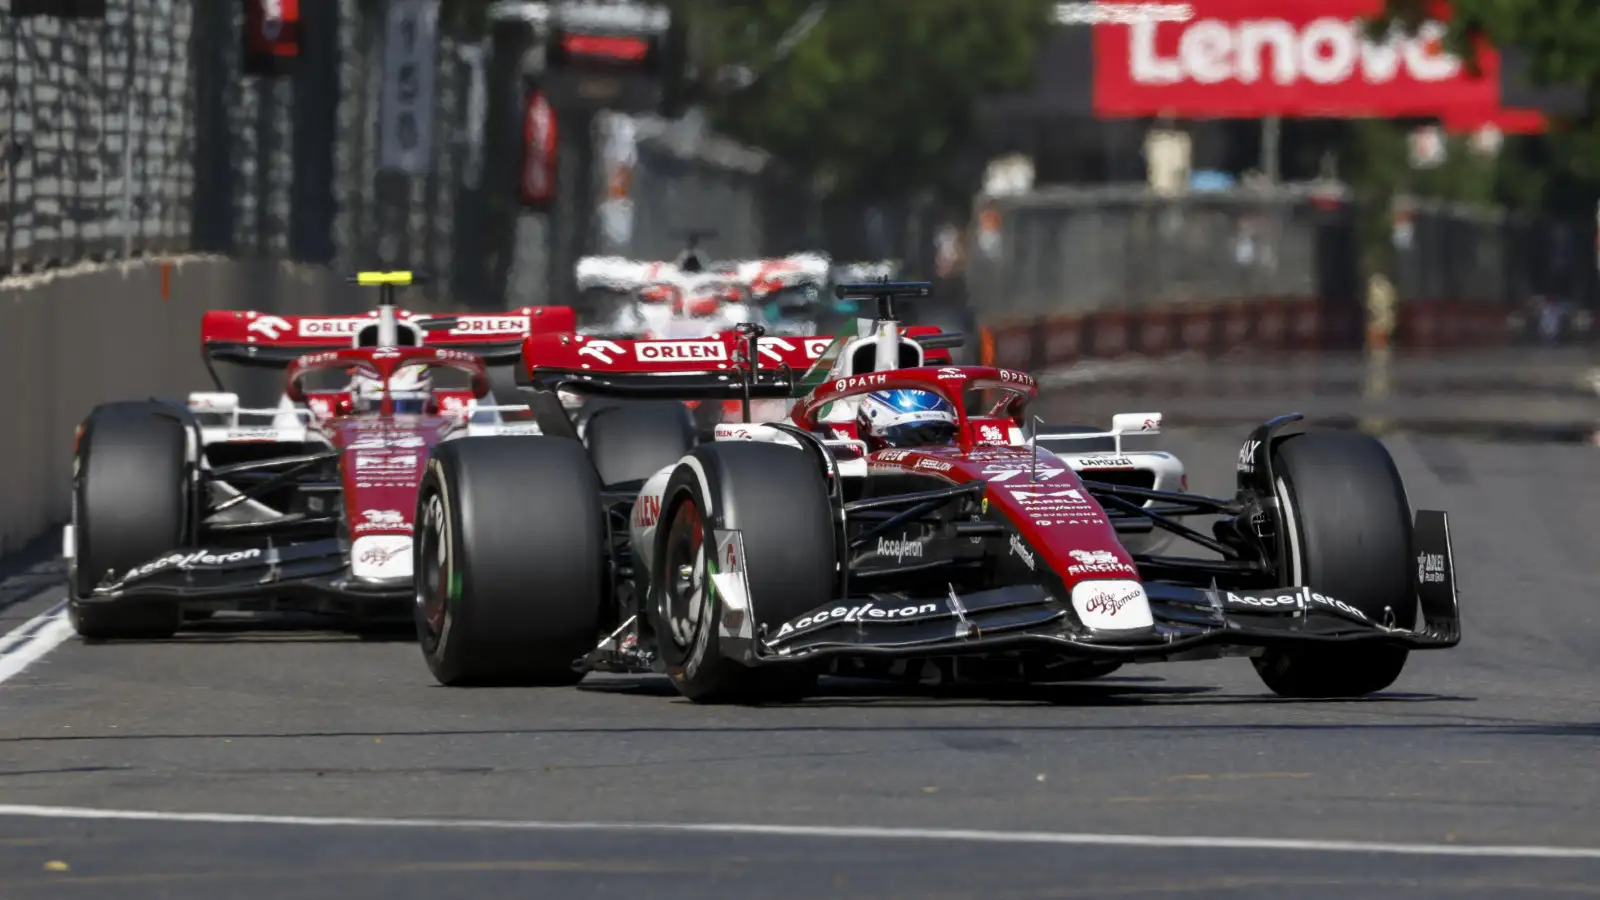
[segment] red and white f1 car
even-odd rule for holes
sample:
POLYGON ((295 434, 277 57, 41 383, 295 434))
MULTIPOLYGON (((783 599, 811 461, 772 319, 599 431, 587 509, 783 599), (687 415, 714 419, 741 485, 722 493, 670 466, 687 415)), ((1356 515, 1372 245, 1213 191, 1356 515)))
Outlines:
POLYGON ((70 521, 65 530, 70 615, 79 633, 90 640, 170 636, 186 619, 223 609, 308 611, 335 615, 356 622, 410 616, 414 495, 432 447, 466 436, 538 433, 524 406, 497 406, 489 389, 488 366, 516 363, 527 335, 574 331, 574 314, 567 307, 536 307, 502 313, 433 317, 398 310, 392 296, 396 286, 413 283, 412 273, 362 273, 357 280, 383 289, 378 309, 365 315, 281 316, 232 310, 207 312, 202 327, 205 361, 285 371, 286 385, 277 407, 244 409, 238 394, 221 390, 193 393, 186 404, 152 400, 109 403, 96 407, 77 430, 70 521))
POLYGON ((1098 677, 1124 664, 1246 655, 1272 692, 1297 697, 1361 695, 1386 688, 1400 675, 1411 650, 1455 646, 1461 634, 1446 515, 1412 509, 1384 445, 1361 434, 1310 430, 1293 414, 1261 424, 1242 443, 1233 498, 1201 497, 1160 482, 1165 464, 1130 449, 1073 459, 1039 444, 1112 439, 1159 430, 1159 414, 1122 414, 1108 432, 1024 432, 1037 384, 1028 374, 988 366, 929 365, 927 348, 950 338, 901 332, 892 299, 931 293, 925 284, 842 285, 840 291, 880 303, 872 334, 833 341, 819 357, 800 347, 771 353, 755 326, 697 341, 596 341, 580 335, 536 335, 525 341, 523 377, 542 436, 460 440, 436 447, 417 497, 417 628, 425 659, 441 683, 572 683, 591 671, 658 672, 697 702, 802 696, 823 672, 889 679, 1059 681, 1098 677), (624 481, 601 477, 592 461, 612 438, 591 428, 586 452, 556 395, 562 390, 623 397, 791 400, 788 417, 721 425, 712 441, 695 446, 637 429, 628 435, 638 477, 624 481), (937 398, 939 435, 918 424, 910 441, 887 446, 874 417, 889 405, 937 398), (1154 527, 1211 552, 1212 557, 1168 555, 1141 543, 1154 527), (1220 516, 1207 535, 1183 519, 1220 516))

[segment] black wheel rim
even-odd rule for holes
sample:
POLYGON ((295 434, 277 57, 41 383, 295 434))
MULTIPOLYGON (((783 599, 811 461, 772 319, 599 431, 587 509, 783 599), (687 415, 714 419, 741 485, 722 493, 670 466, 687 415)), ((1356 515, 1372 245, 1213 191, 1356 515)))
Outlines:
POLYGON ((668 625, 669 637, 678 648, 685 650, 694 646, 699 629, 706 624, 701 620, 706 586, 706 576, 703 556, 704 534, 703 518, 694 500, 687 498, 674 510, 663 555, 663 613, 668 625))
POLYGON ((430 643, 437 645, 445 635, 449 614, 449 570, 448 559, 449 525, 446 520, 442 498, 435 492, 428 495, 424 504, 424 513, 418 531, 414 564, 419 618, 425 625, 430 643))

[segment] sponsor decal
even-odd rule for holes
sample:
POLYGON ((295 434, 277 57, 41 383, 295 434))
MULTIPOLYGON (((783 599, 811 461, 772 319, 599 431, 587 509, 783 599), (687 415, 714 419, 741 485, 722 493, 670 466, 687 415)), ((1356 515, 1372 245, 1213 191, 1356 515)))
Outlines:
POLYGON ((904 450, 886 450, 877 454, 877 460, 883 462, 899 462, 905 460, 908 456, 910 451, 904 450))
POLYGON ((340 357, 339 351, 323 351, 302 356, 298 361, 299 366, 303 369, 320 366, 326 363, 337 362, 340 357))
POLYGON ((875 373, 836 380, 833 386, 835 392, 840 393, 864 387, 876 387, 886 385, 888 378, 887 374, 875 373))
POLYGON ((818 611, 784 624, 775 637, 779 639, 796 632, 816 625, 859 622, 875 620, 891 621, 915 618, 935 614, 939 611, 937 604, 929 603, 910 605, 897 608, 882 608, 872 601, 855 607, 836 606, 830 609, 818 611))
POLYGON ((1395 29, 1383 36, 1369 35, 1366 22, 1376 7, 1370 0, 1325 0, 1306 6, 1271 0, 1231 0, 1226 4, 1192 5, 1205 11, 1192 19, 1105 24, 1093 27, 1094 111, 1100 115, 1144 116, 1156 114, 1252 118, 1267 115, 1375 116, 1388 118, 1423 115, 1443 107, 1493 107, 1497 99, 1497 80, 1471 77, 1460 58, 1442 47, 1448 25, 1434 19, 1421 22, 1414 36, 1395 29))
POLYGON ((1319 606, 1330 609, 1335 609, 1362 622, 1368 622, 1372 621, 1366 614, 1346 603, 1335 598, 1312 591, 1308 588, 1302 588, 1303 595, 1306 599, 1309 605, 1319 606))
POLYGON ((1279 609, 1288 608, 1299 609, 1303 607, 1302 596, 1298 591, 1286 593, 1260 592, 1245 592, 1241 594, 1228 591, 1223 594, 1224 605, 1240 605, 1271 609, 1279 609))
POLYGON ((714 429, 715 438, 719 440, 754 440, 754 432, 750 427, 721 424, 717 424, 714 429))
POLYGON ((721 341, 642 341, 635 344, 635 354, 639 360, 648 362, 726 360, 727 348, 721 341))
MULTIPOLYGON (((792 352, 796 349, 794 343, 782 337, 760 338, 757 343, 758 349, 761 354, 781 363, 784 358, 783 353, 792 352)), ((832 338, 808 338, 800 342, 808 359, 819 359, 832 342, 832 338)))
POLYGON ((298 322, 298 334, 302 337, 349 337, 355 335, 364 325, 371 324, 373 320, 364 320, 356 318, 304 318, 298 322))
POLYGON ((959 368, 951 367, 943 367, 938 370, 937 377, 940 380, 961 380, 967 377, 966 373, 959 368))
POLYGON ((402 449, 413 449, 422 447, 427 442, 421 437, 414 434, 364 434, 346 448, 355 451, 378 450, 391 448, 402 449))
POLYGON ((923 469, 942 472, 952 470, 952 464, 928 458, 921 458, 913 468, 918 469, 923 469))
POLYGON ((1144 22, 1186 22, 1193 18, 1196 11, 1190 3, 1140 2, 1116 3, 1115 2, 1057 2, 1054 17, 1055 24, 1065 25, 1126 25, 1144 22))
POLYGON ((1088 506, 1089 502, 1083 493, 1075 488, 1067 488, 1059 490, 1051 490, 1025 489, 1020 486, 1006 485, 1011 491, 1014 498, 1024 507, 1030 509, 1076 507, 1088 506))
POLYGON ((589 356, 598 360, 604 364, 610 364, 614 362, 613 355, 625 355, 626 349, 619 344, 606 340, 589 340, 578 351, 578 356, 589 356))
POLYGON ((278 440, 278 431, 273 428, 237 428, 228 430, 226 441, 231 442, 270 442, 278 440))
POLYGON ((1021 480, 1026 481, 1032 480, 1036 471, 1038 482, 1045 482, 1066 471, 1059 468, 1041 467, 1036 470, 1027 462, 1018 462, 991 464, 985 467, 983 473, 989 481, 1002 482, 1017 476, 1022 476, 1021 480))
POLYGON ((1253 440, 1248 440, 1241 446, 1237 460, 1237 472, 1247 474, 1253 474, 1255 470, 1254 458, 1261 441, 1253 440))
POLYGON ((402 553, 410 550, 410 546, 400 545, 383 546, 379 545, 366 548, 359 556, 359 560, 364 566, 382 567, 402 553))
POLYGON ((1267 608, 1285 608, 1291 606, 1302 609, 1317 607, 1336 611, 1363 623, 1371 623, 1371 618, 1348 603, 1312 590, 1307 587, 1298 587, 1234 592, 1230 591, 1223 595, 1225 602, 1267 608))
POLYGON ((1130 630, 1150 627, 1154 621, 1143 586, 1135 580, 1114 580, 1110 581, 1088 581, 1080 583, 1073 588, 1071 597, 1074 608, 1085 626, 1103 630, 1130 630))
POLYGON ((433 351, 435 360, 446 361, 451 361, 472 362, 480 358, 472 352, 461 350, 440 348, 433 351))
POLYGON ((476 334, 525 334, 528 330, 528 317, 490 316, 469 315, 460 317, 448 333, 453 335, 476 334))
POLYGON ((640 528, 654 526, 660 517, 661 497, 656 495, 641 495, 636 503, 634 513, 634 525, 640 528))
POLYGON ((1104 574, 1133 575, 1137 574, 1136 568, 1122 561, 1113 552, 1106 550, 1087 550, 1075 549, 1068 552, 1077 563, 1068 567, 1068 574, 1073 575, 1104 574))
POLYGON ((1035 380, 1030 376, 1024 373, 1007 369, 999 369, 999 379, 1003 382, 1020 384, 1026 386, 1036 386, 1035 380))
POLYGON ((897 562, 903 562, 906 557, 922 558, 924 545, 920 540, 893 540, 886 538, 880 538, 877 547, 877 555, 881 557, 894 557, 897 562))
POLYGON ((366 510, 361 513, 366 521, 355 524, 352 530, 356 535, 376 531, 403 531, 409 533, 414 529, 411 523, 407 522, 404 514, 400 510, 366 510))
POLYGON ((1036 570, 1036 561, 1034 555, 1022 540, 1018 534, 1013 533, 1010 538, 1010 550, 1025 563, 1030 570, 1036 570))
POLYGON ((1115 591, 1100 589, 1089 597, 1085 605, 1086 611, 1092 614, 1114 617, 1130 602, 1142 596, 1143 591, 1115 591))
POLYGON ((412 561, 413 544, 411 537, 398 535, 377 535, 357 538, 351 547, 350 556, 351 574, 357 578, 386 580, 409 577, 413 570, 412 561))
POLYGON ((258 547, 233 552, 217 553, 207 550, 196 551, 191 553, 176 553, 150 562, 129 570, 123 578, 124 581, 145 577, 160 571, 174 568, 185 569, 233 564, 259 558, 262 552, 258 547))
POLYGON ((984 425, 980 427, 980 433, 982 441, 1000 443, 1005 442, 1005 436, 999 427, 991 425, 984 425))
POLYGON ((1420 552, 1417 557, 1418 565, 1417 573, 1419 583, 1443 583, 1445 579, 1445 562, 1443 554, 1420 552))
POLYGON ((411 470, 416 467, 418 460, 418 455, 414 453, 377 453, 366 452, 357 455, 356 462, 358 471, 388 471, 411 470))
POLYGON ((313 412, 319 417, 326 417, 331 415, 332 409, 330 402, 326 399, 322 398, 314 398, 310 400, 309 405, 313 412))
POLYGON ((264 315, 256 318, 247 325, 247 332, 251 332, 261 334, 270 340, 277 340, 281 335, 292 327, 290 322, 282 318, 271 315, 264 315))
POLYGON ((1126 457, 1106 456, 1102 457, 1087 457, 1080 460, 1081 466, 1085 468, 1115 468, 1124 469, 1137 467, 1134 461, 1126 457))

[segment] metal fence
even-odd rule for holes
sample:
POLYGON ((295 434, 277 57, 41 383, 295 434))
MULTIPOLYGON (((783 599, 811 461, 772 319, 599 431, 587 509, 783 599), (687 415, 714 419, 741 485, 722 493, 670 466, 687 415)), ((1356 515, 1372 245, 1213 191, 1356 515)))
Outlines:
POLYGON ((984 315, 1001 319, 1103 311, 1177 307, 1233 301, 1310 299, 1342 286, 1331 283, 1349 248, 1341 238, 1352 225, 1342 192, 1287 189, 1270 192, 1205 193, 1167 199, 1139 187, 1047 189, 1012 197, 980 199, 974 221, 969 279, 973 304, 984 315))
POLYGON ((1582 302, 1594 297, 1594 228, 1424 200, 1368 217, 1342 188, 1289 186, 1162 197, 1136 186, 1045 189, 1013 197, 979 198, 973 220, 969 277, 974 305, 984 316, 998 320, 1105 311, 1138 311, 1246 301, 1314 300, 1337 304, 1359 303, 1368 275, 1380 272, 1392 279, 1399 301, 1513 307, 1540 293, 1582 302), (1363 253, 1377 243, 1384 252, 1363 253))
POLYGON ((277 257, 337 266, 407 265, 436 272, 439 292, 467 282, 484 253, 459 241, 457 223, 474 218, 481 198, 483 45, 477 37, 445 28, 439 37, 434 86, 433 147, 428 174, 419 176, 378 170, 380 87, 384 75, 385 5, 377 0, 335 0, 301 5, 306 42, 286 77, 245 75, 241 57, 242 6, 220 0, 110 0, 103 21, 11 16, 10 0, 0 2, 0 247, 0 273, 29 271, 77 262, 194 251, 277 257))

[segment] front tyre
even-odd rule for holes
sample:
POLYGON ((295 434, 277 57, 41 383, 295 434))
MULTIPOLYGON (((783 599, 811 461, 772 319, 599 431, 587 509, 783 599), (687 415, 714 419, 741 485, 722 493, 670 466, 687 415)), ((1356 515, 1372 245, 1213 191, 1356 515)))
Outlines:
MULTIPOLYGON (((1401 478, 1386 448, 1377 439, 1357 432, 1310 431, 1283 439, 1274 449, 1273 467, 1288 551, 1282 565, 1286 585, 1307 585, 1353 606, 1378 623, 1392 616, 1395 627, 1414 628, 1418 610, 1413 588, 1412 515, 1401 478)), ((1407 649, 1359 642, 1269 650, 1252 661, 1266 686, 1280 696, 1296 698, 1358 697, 1386 689, 1400 676, 1408 657, 1407 649)))
POLYGON ((415 622, 423 655, 436 680, 448 686, 499 685, 571 685, 584 677, 572 664, 595 646, 605 594, 605 535, 598 478, 581 445, 568 439, 540 436, 500 436, 454 440, 435 447, 419 490, 414 566, 416 577, 415 622))
POLYGON ((650 610, 657 645, 668 675, 681 694, 697 702, 707 703, 797 699, 813 687, 817 674, 802 664, 750 667, 728 656, 719 627, 723 620, 724 601, 711 575, 741 568, 748 580, 749 628, 756 641, 793 618, 833 602, 837 590, 835 522, 827 488, 817 464, 803 451, 782 445, 753 442, 720 442, 700 446, 672 473, 662 497, 662 519, 646 608, 650 610), (737 532, 744 559, 730 567, 726 557, 733 546, 730 532, 737 532), (718 537, 729 539, 728 551, 719 547, 718 537))
POLYGON ((186 425, 162 406, 148 402, 116 402, 97 407, 86 420, 77 444, 71 505, 76 547, 68 591, 68 613, 75 630, 87 641, 171 638, 183 622, 177 602, 150 599, 101 603, 84 600, 108 574, 116 576, 161 555, 184 548, 190 510, 186 425))

